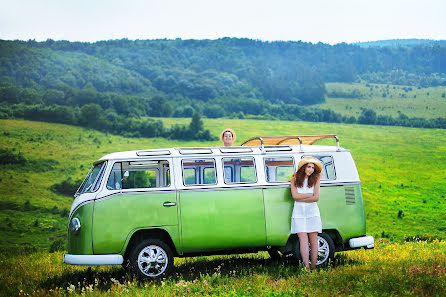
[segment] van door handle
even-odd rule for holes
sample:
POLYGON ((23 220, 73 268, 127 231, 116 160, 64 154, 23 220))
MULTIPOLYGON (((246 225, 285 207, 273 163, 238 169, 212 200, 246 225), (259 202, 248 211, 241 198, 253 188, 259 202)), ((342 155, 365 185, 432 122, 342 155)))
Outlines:
POLYGON ((176 206, 176 203, 174 202, 165 202, 164 201, 163 206, 167 207, 176 206))

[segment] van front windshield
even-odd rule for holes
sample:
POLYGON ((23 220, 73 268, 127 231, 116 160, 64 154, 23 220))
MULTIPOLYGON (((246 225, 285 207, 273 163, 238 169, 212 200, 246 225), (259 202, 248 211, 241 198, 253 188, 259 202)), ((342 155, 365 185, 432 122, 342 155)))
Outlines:
POLYGON ((98 187, 100 183, 101 177, 103 174, 105 167, 106 162, 102 162, 95 165, 91 169, 84 180, 82 184, 79 188, 76 194, 77 195, 79 195, 88 192, 94 192, 98 187))

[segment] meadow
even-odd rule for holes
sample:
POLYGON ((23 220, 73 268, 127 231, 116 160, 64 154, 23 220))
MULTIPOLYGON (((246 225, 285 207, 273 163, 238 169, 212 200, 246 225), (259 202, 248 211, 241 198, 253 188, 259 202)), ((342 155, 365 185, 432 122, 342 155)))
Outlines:
MULTIPOLYGON (((139 283, 124 273, 120 267, 76 267, 62 264, 62 252, 49 253, 48 249, 55 241, 63 239, 66 232, 67 214, 73 198, 55 193, 51 187, 68 179, 78 180, 84 177, 93 161, 110 152, 165 147, 219 145, 220 142, 175 141, 159 138, 127 138, 71 126, 19 120, 0 120, 0 149, 22 155, 27 161, 23 164, 4 164, 0 173, 0 293, 6 296, 17 295, 53 296, 85 293, 94 296, 126 294, 130 296, 195 295, 249 296, 328 295, 446 295, 446 209, 444 196, 446 192, 446 131, 435 129, 276 121, 227 119, 204 119, 205 127, 217 136, 223 128, 230 127, 236 130, 237 136, 236 144, 249 137, 259 135, 338 134, 342 147, 350 149, 357 166, 361 180, 366 213, 368 234, 376 236, 377 246, 373 251, 352 251, 338 254, 333 266, 310 274, 299 266, 271 260, 266 253, 255 254, 175 259, 177 268, 173 277, 157 282, 139 283)), ((165 125, 187 124, 191 119, 162 119, 165 125)), ((335 141, 325 140, 330 145, 335 141)))
POLYGON ((411 86, 366 83, 326 83, 327 97, 325 103, 314 105, 314 107, 329 109, 339 113, 344 116, 352 116, 358 118, 363 108, 373 109, 377 115, 383 115, 398 118, 401 114, 411 118, 419 118, 430 119, 443 117, 446 112, 446 86, 419 88, 411 86))
POLYGON ((0 257, 0 282, 4 296, 138 296, 397 296, 443 296, 446 292, 446 243, 442 241, 424 242, 392 243, 387 240, 378 240, 375 250, 338 253, 332 266, 312 272, 284 261, 272 261, 266 252, 228 256, 218 256, 175 259, 175 273, 167 279, 142 283, 125 274, 121 267, 97 266, 91 268, 65 265, 61 263, 62 252, 50 253, 40 252, 13 258, 0 257))

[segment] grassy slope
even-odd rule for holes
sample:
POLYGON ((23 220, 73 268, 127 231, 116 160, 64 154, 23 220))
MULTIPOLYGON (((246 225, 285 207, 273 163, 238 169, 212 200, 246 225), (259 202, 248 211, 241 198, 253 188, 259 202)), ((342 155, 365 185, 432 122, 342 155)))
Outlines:
MULTIPOLYGON (((109 288, 111 296, 128 292, 129 296, 198 294, 231 295, 273 295, 298 293, 308 295, 346 295, 351 294, 380 295, 445 294, 446 260, 445 242, 421 243, 389 243, 384 238, 374 251, 347 252, 337 256, 338 266, 309 275, 298 267, 269 262, 265 253, 242 256, 183 259, 176 259, 177 275, 162 283, 150 283, 143 287, 129 281, 121 269, 114 267, 94 267, 91 273, 87 268, 61 265, 61 253, 51 254, 39 252, 21 257, 8 258, 0 256, 0 295, 18 294, 19 290, 41 296, 54 295, 68 292, 67 287, 73 283, 76 293, 91 289, 94 296, 103 295, 109 288)), ((205 125, 216 136, 225 127, 233 127, 237 133, 236 144, 253 135, 270 135, 336 133, 340 138, 342 146, 351 150, 360 174, 367 215, 368 233, 377 236, 385 235, 396 241, 419 234, 429 234, 441 239, 446 239, 446 225, 444 195, 446 191, 446 134, 444 130, 317 123, 219 119, 205 121, 205 125), (396 218, 399 210, 404 211, 402 219, 396 218)), ((5 248, 31 246, 48 247, 52 239, 65 234, 66 218, 61 216, 60 210, 70 207, 72 198, 59 196, 49 191, 48 187, 69 177, 77 179, 85 175, 91 162, 108 152, 158 147, 215 145, 220 143, 179 142, 162 139, 129 139, 64 125, 14 120, 0 120, 0 148, 16 149, 30 159, 53 159, 59 162, 53 169, 43 172, 34 168, 5 166, 0 173, 0 247, 5 248), (31 210, 24 211, 24 203, 29 199, 31 210), (36 218, 40 224, 34 226, 36 218), (54 211, 55 205, 60 212, 54 211)), ((167 126, 176 123, 188 123, 190 119, 162 119, 167 126)))
MULTIPOLYGON (((280 135, 336 133, 340 138, 342 146, 351 150, 360 174, 367 215, 368 233, 379 237, 382 233, 396 239, 402 239, 419 234, 428 234, 442 239, 446 238, 446 225, 444 196, 446 192, 446 134, 444 130, 318 123, 219 119, 217 120, 205 120, 205 124, 215 136, 225 127, 235 128, 237 135, 237 144, 243 140, 254 135, 280 135), (403 211, 403 218, 397 218, 399 210, 403 211)), ((1 148, 15 149, 22 152, 25 157, 35 159, 53 159, 59 162, 52 170, 42 172, 38 169, 31 170, 27 167, 4 166, 0 174, 0 201, 2 208, 0 215, 0 247, 4 247, 27 243, 46 248, 55 237, 65 235, 66 218, 61 216, 63 208, 69 209, 72 199, 54 194, 48 188, 53 184, 64 180, 69 177, 80 179, 85 175, 91 162, 110 152, 128 150, 161 147, 219 145, 219 142, 210 143, 170 141, 165 139, 130 139, 70 126, 27 121, 1 120, 0 125, 1 148), (30 201, 31 210, 24 211, 25 201, 30 201), (37 219, 39 226, 34 226, 37 219)), ((176 123, 187 123, 189 119, 162 119, 167 126, 176 123)))
POLYGON ((379 115, 385 115, 394 117, 398 117, 400 112, 410 117, 419 117, 429 119, 433 118, 444 117, 446 113, 446 97, 442 97, 442 94, 446 93, 446 87, 431 87, 418 89, 414 87, 380 84, 369 84, 369 88, 365 84, 359 83, 350 84, 348 83, 326 83, 327 94, 337 91, 341 91, 345 93, 351 93, 355 90, 361 94, 362 99, 348 98, 334 98, 328 97, 325 103, 314 106, 317 107, 330 109, 343 115, 358 117, 361 113, 361 108, 371 108, 379 115), (383 93, 387 96, 383 99, 383 93))

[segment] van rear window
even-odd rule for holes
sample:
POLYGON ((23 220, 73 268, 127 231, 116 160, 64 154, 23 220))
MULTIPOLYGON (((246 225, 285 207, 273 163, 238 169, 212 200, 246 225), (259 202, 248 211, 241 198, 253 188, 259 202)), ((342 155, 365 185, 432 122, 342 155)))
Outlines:
MULTIPOLYGON (((321 179, 329 180, 333 180, 336 179, 336 175, 334 161, 332 156, 328 155, 312 155, 313 157, 318 158, 321 162, 323 166, 321 179)), ((302 158, 304 157, 303 155, 302 158)))

